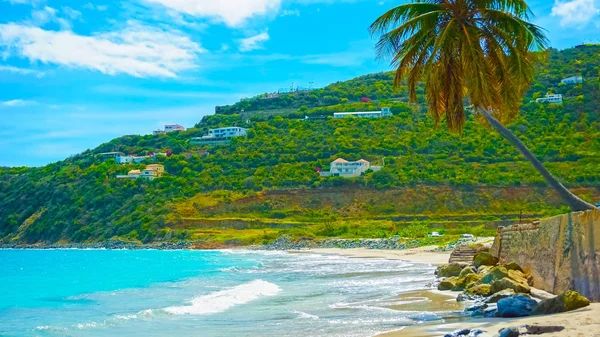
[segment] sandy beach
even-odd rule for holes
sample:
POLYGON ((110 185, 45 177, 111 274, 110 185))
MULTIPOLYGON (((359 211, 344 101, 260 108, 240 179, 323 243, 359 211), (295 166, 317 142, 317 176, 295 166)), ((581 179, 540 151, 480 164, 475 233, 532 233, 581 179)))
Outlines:
MULTIPOLYGON (((600 337, 600 303, 594 303, 588 307, 566 313, 551 315, 517 318, 481 318, 456 322, 437 322, 429 324, 407 327, 401 330, 380 335, 377 337, 438 337, 463 328, 479 329, 487 332, 479 337, 490 337, 496 335, 500 329, 513 326, 532 325, 556 325, 566 327, 562 332, 545 334, 541 336, 554 337, 600 337)), ((300 251, 292 251, 292 253, 308 253, 331 254, 360 258, 379 258, 400 260, 437 265, 448 263, 450 252, 434 252, 435 246, 431 246, 397 251, 384 250, 354 249, 315 249, 300 251)), ((429 299, 427 308, 393 308, 400 310, 431 310, 432 305, 451 310, 460 310, 461 305, 456 305, 454 299, 458 292, 442 292, 431 290, 418 293, 411 293, 403 296, 410 297, 421 297, 429 299)))
POLYGON ((374 250, 362 248, 350 249, 329 248, 325 249, 313 249, 297 251, 289 251, 292 253, 309 253, 330 254, 360 258, 380 258, 396 260, 404 260, 419 263, 425 263, 433 265, 440 265, 448 263, 450 252, 439 252, 433 251, 437 246, 427 246, 423 247, 401 250, 374 250))
POLYGON ((482 337, 494 336, 501 329, 506 327, 528 325, 564 326, 566 330, 556 333, 543 334, 544 337, 600 337, 600 303, 594 303, 588 307, 566 313, 551 315, 516 318, 485 318, 448 324, 441 323, 418 326, 411 326, 399 331, 380 335, 377 337, 438 337, 456 330, 465 328, 485 330, 488 333, 480 335, 482 337))

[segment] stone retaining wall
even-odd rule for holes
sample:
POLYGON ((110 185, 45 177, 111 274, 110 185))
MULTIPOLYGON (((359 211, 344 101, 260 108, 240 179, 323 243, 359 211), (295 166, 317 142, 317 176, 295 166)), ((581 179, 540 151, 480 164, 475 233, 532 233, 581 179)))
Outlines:
POLYGON ((600 210, 565 214, 541 220, 532 224, 516 225, 499 229, 491 251, 499 258, 501 263, 516 262, 533 275, 534 287, 558 294, 572 288, 595 302, 600 302, 600 210))

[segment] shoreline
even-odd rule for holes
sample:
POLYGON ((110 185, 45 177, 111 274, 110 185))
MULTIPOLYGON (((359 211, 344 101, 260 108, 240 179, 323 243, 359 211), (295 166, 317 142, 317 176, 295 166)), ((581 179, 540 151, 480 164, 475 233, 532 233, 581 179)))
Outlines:
MULTIPOLYGON (((466 316, 458 320, 452 320, 448 322, 428 322, 418 325, 407 326, 397 330, 376 335, 376 337, 438 337, 462 329, 480 329, 486 332, 479 337, 489 337, 497 335, 500 329, 509 327, 529 325, 552 326, 562 326, 566 328, 560 332, 542 334, 548 337, 600 337, 600 303, 592 303, 590 306, 573 311, 549 315, 531 316, 516 318, 475 318, 466 316)), ((371 250, 362 248, 348 249, 340 249, 336 248, 326 249, 290 250, 289 253, 316 253, 326 255, 336 255, 354 258, 379 258, 395 260, 403 260, 416 263, 427 263, 433 265, 438 265, 448 263, 450 252, 433 251, 435 246, 423 247, 395 251, 381 250, 371 250)), ((432 290, 424 290, 432 295, 443 296, 450 298, 457 298, 458 292, 432 290)))
POLYGON ((384 250, 361 248, 350 248, 346 249, 340 248, 315 248, 300 250, 288 250, 287 252, 294 254, 315 253, 325 255, 336 255, 354 258, 379 258, 393 260, 402 260, 415 263, 423 263, 437 266, 448 263, 450 252, 433 251, 438 246, 424 246, 422 247, 405 249, 401 250, 384 250))

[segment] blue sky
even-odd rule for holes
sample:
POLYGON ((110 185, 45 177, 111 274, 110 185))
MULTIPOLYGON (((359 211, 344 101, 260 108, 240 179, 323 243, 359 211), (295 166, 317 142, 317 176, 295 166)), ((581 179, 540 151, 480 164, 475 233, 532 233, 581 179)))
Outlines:
MULTIPOLYGON (((125 134, 145 134, 168 123, 177 123, 190 127, 207 114, 213 113, 215 105, 230 104, 242 98, 295 85, 321 87, 333 82, 388 69, 387 65, 374 59, 373 42, 367 31, 369 24, 384 11, 405 1, 379 0, 127 0, 0 0, 0 153, 0 166, 37 166, 59 160, 125 134)), ((586 41, 597 42, 600 30, 600 0, 531 0, 530 4, 536 16, 536 22, 547 29, 553 47, 566 48, 586 41)))

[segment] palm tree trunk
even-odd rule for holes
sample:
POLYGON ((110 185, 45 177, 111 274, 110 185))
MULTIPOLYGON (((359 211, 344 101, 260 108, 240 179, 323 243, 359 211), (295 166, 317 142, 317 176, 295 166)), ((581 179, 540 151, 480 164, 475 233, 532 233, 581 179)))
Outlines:
POLYGON ((572 193, 549 172, 535 155, 506 127, 501 124, 498 120, 493 117, 489 110, 479 107, 478 109, 481 114, 491 125, 498 132, 515 146, 523 155, 538 171, 545 179, 558 193, 564 201, 568 204, 572 211, 583 211, 597 208, 595 206, 581 199, 572 193))

